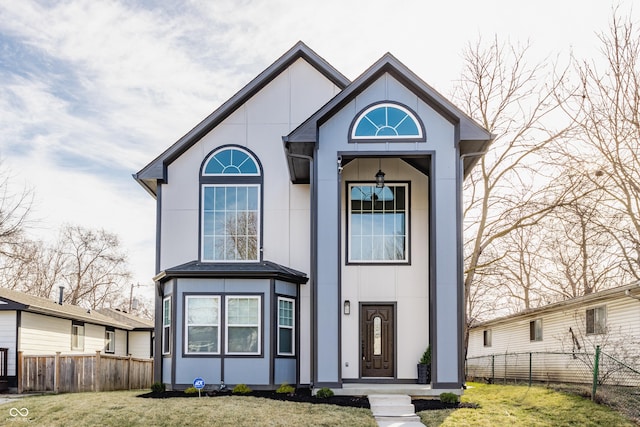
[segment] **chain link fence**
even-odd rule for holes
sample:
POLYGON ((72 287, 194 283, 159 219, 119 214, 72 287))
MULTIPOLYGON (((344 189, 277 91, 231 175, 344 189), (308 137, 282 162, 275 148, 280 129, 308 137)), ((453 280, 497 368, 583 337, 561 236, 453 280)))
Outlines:
POLYGON ((632 420, 640 425, 640 368, 629 365, 601 351, 599 346, 594 353, 584 352, 573 352, 569 353, 557 352, 508 353, 468 358, 466 365, 467 380, 499 384, 544 384, 554 389, 577 394, 608 405, 624 413, 632 420))

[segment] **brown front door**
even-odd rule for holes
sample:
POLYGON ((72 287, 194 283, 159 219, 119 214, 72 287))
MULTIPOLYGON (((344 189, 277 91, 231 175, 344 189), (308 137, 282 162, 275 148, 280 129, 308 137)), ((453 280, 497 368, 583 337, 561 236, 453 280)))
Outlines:
POLYGON ((361 348, 362 354, 361 377, 394 377, 394 305, 376 305, 363 305, 361 308, 361 348))

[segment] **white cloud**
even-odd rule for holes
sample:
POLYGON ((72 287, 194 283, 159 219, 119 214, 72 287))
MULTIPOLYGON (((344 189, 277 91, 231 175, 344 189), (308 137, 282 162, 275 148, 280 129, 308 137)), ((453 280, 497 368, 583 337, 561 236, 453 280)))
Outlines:
POLYGON ((595 55, 595 31, 606 31, 612 5, 602 1, 548 0, 526 3, 503 0, 432 2, 421 0, 386 1, 378 0, 262 0, 170 1, 148 2, 73 0, 50 2, 28 0, 0 1, 0 156, 20 179, 34 186, 37 199, 36 213, 44 227, 53 228, 65 221, 118 232, 129 251, 136 274, 142 283, 152 276, 155 252, 154 201, 130 176, 162 152, 300 39, 353 80, 388 50, 425 80, 446 95, 460 73, 462 49, 481 35, 488 40, 495 34, 516 41, 530 40, 539 59, 572 50, 580 56, 595 55))

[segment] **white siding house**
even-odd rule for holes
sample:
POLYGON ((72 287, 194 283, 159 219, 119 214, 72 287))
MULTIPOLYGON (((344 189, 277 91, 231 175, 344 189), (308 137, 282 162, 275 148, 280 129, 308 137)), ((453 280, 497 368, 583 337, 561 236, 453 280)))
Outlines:
POLYGON ((461 390, 463 382, 463 304, 460 199, 462 180, 492 141, 492 136, 388 53, 351 82, 301 41, 133 177, 157 200, 156 301, 155 379, 176 390, 188 387, 196 376, 213 385, 246 383, 253 388, 275 388, 283 382, 305 386, 342 388, 349 383, 411 384, 417 381, 416 363, 428 345, 432 347, 432 390, 461 390))
MULTIPOLYGON (((534 354, 533 359, 547 359, 543 372, 539 373, 540 379, 550 379, 552 375, 559 380, 583 382, 575 377, 585 367, 579 363, 569 365, 569 359, 579 359, 576 355, 583 353, 593 355, 597 345, 605 353, 640 371, 640 286, 634 285, 614 288, 520 313, 476 324, 469 329, 467 372, 471 375, 488 377, 486 356, 500 356, 501 364, 503 358, 530 353, 534 354), (561 353, 572 357, 566 358, 549 354, 561 353)), ((520 372, 521 376, 528 373, 520 372)))
POLYGON ((62 305, 45 298, 36 297, 19 292, 0 288, 0 349, 6 349, 7 371, 2 373, 4 385, 13 388, 17 387, 17 364, 18 352, 29 355, 78 354, 90 354, 94 355, 98 352, 120 356, 130 355, 137 358, 150 358, 153 332, 153 322, 128 315, 129 319, 117 315, 118 312, 108 310, 94 311, 67 304, 62 305))

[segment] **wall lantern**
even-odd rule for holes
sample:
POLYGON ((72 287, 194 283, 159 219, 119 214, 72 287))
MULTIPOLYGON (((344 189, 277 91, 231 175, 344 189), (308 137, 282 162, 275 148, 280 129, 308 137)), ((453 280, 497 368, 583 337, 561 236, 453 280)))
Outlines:
POLYGON ((385 180, 385 173, 380 170, 375 174, 376 186, 378 188, 384 188, 385 180))
POLYGON ((349 315, 350 313, 350 302, 349 300, 345 300, 344 303, 343 311, 345 315, 349 315))

